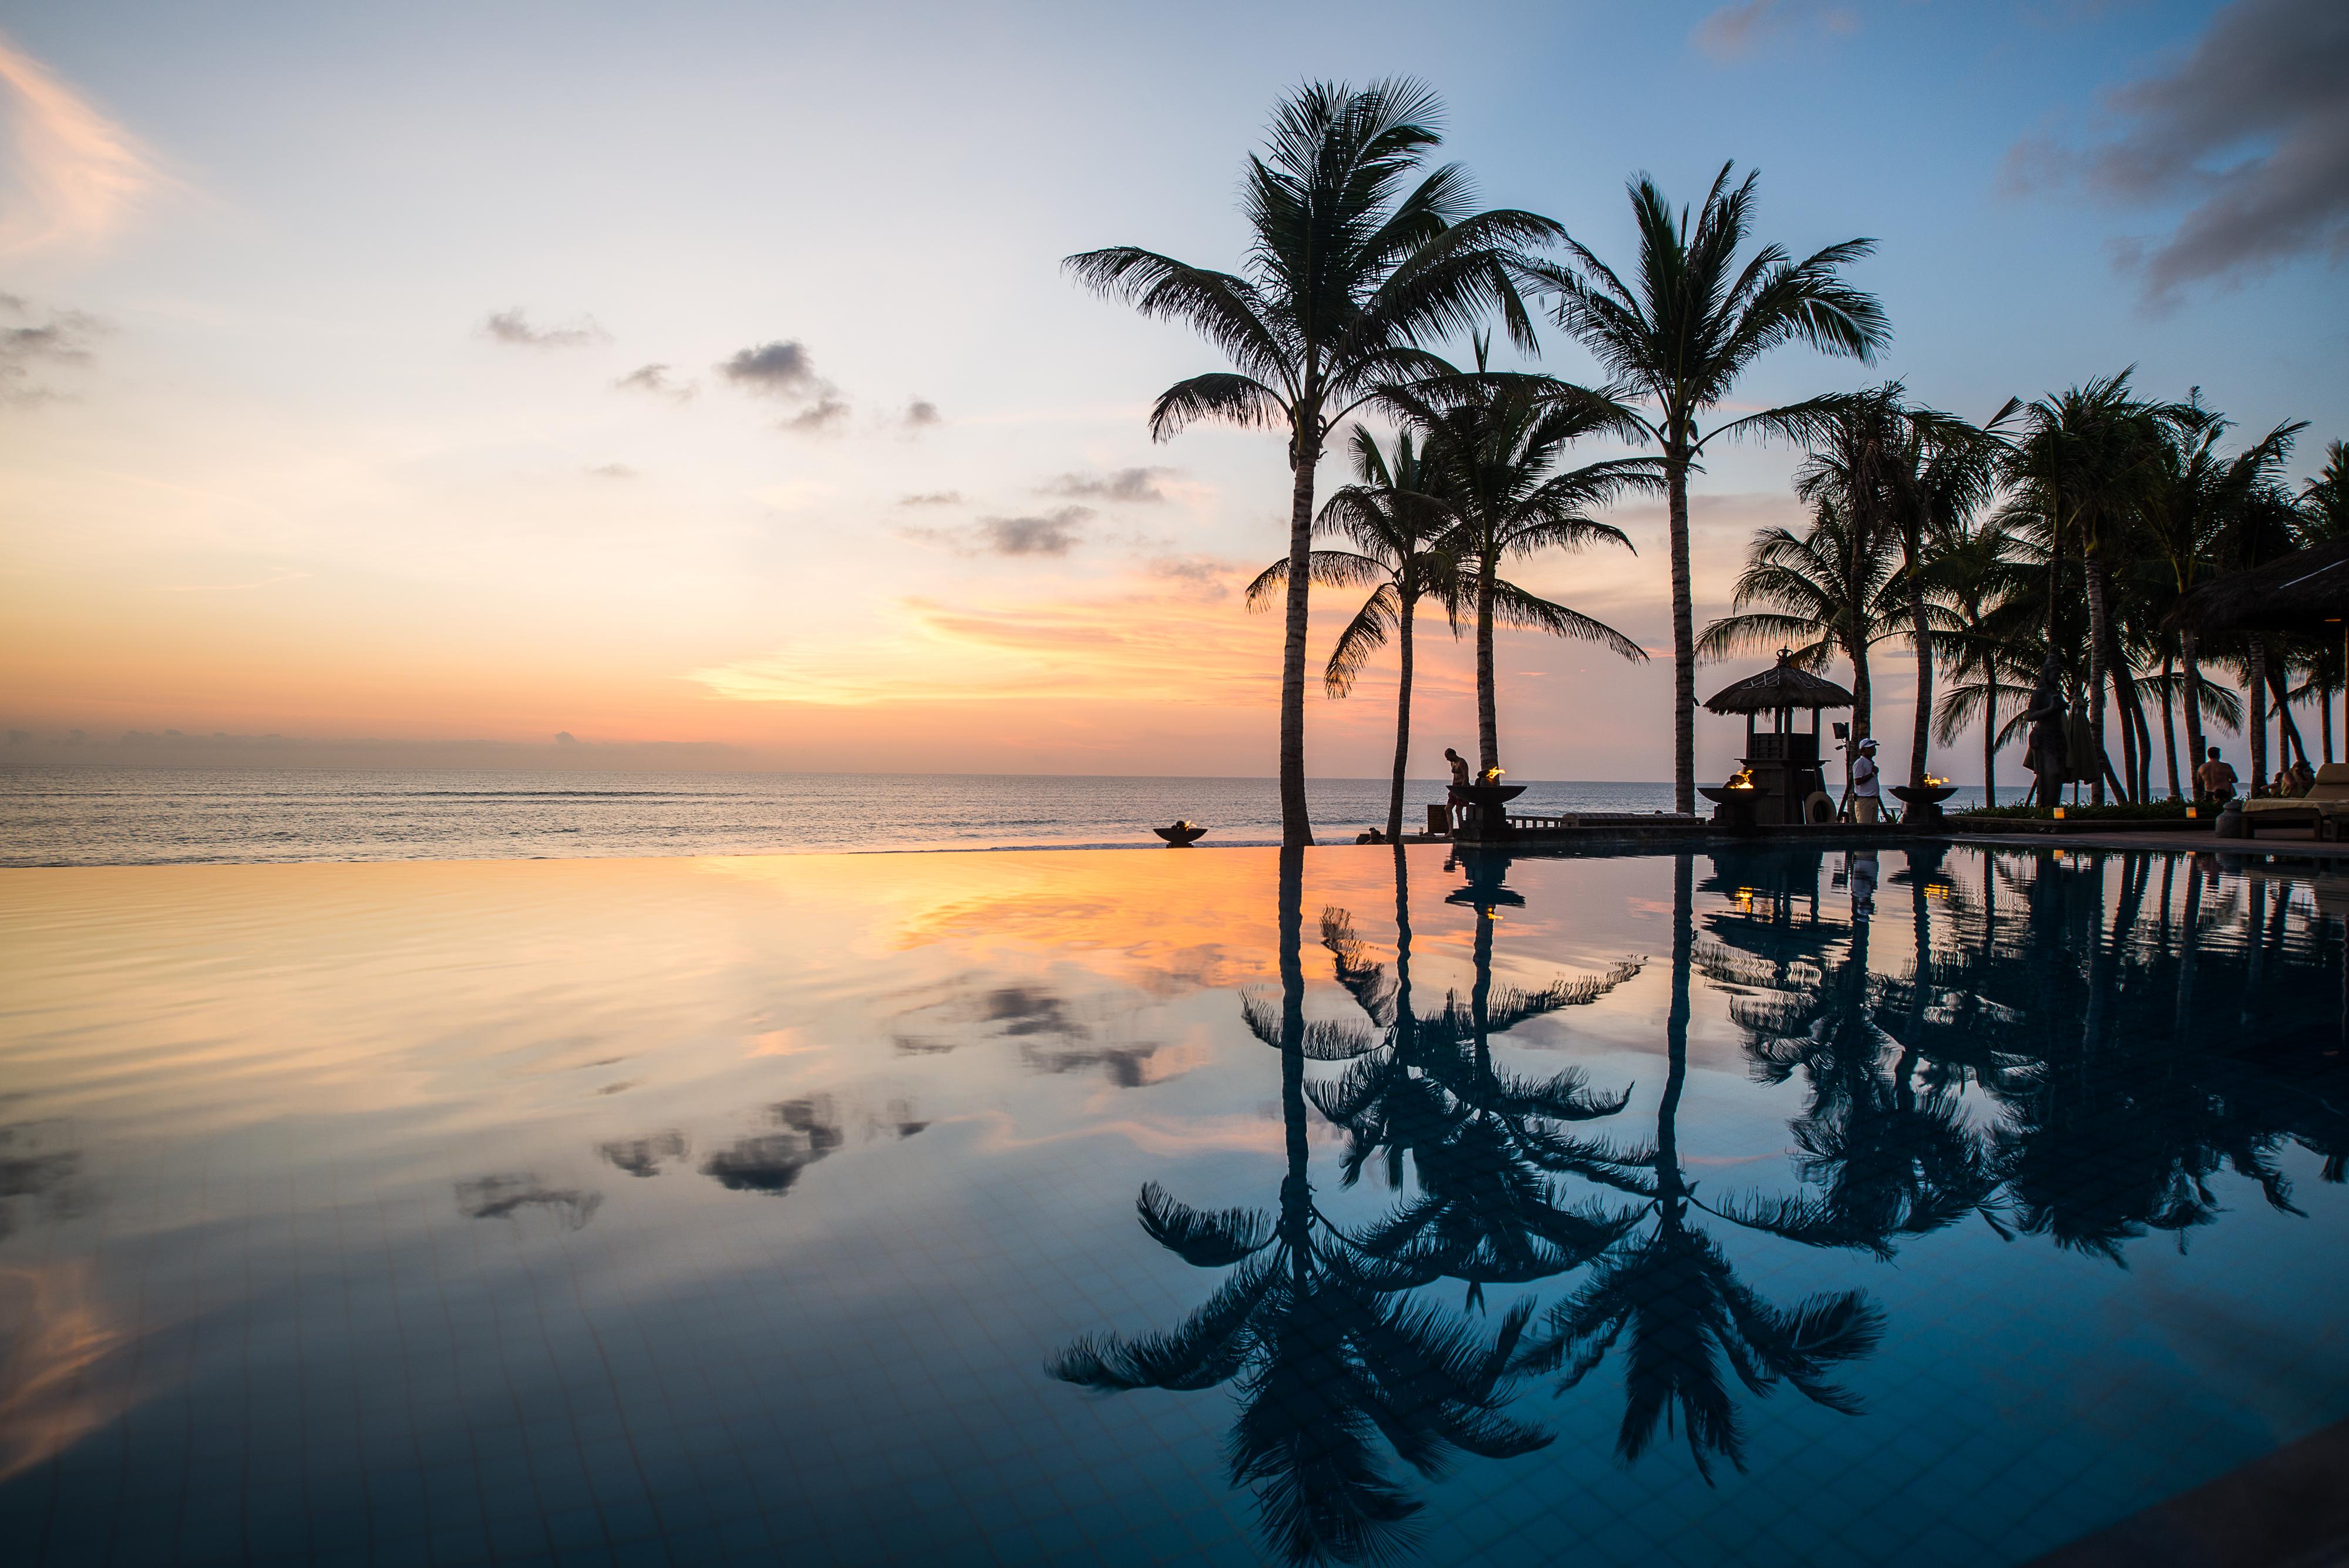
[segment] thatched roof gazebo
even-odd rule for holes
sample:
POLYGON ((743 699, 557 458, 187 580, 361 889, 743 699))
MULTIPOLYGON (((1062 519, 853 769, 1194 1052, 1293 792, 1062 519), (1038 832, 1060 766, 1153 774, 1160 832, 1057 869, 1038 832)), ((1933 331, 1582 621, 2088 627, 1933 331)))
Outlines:
POLYGON ((2349 540, 2333 542, 2299 551, 2258 567, 2219 577, 2188 593, 2164 619, 2165 628, 2212 632, 2320 632, 2349 623, 2349 540))
POLYGON ((1755 714, 1808 709, 1814 712, 1814 731, 1816 712, 1821 709, 1854 707, 1856 700, 1851 692, 1836 683, 1794 666, 1789 650, 1781 649, 1775 667, 1736 682, 1706 700, 1704 707, 1718 714, 1746 714, 1750 720, 1755 714))
POLYGON ((1704 706, 1714 713, 1745 715, 1747 732, 1742 777, 1720 792, 1705 790, 1706 795, 1726 808, 1738 791, 1752 790, 1757 797, 1746 808, 1759 813, 1758 820, 1804 821, 1804 803, 1810 794, 1824 789, 1818 714, 1822 709, 1855 707, 1855 696, 1838 684, 1795 667, 1788 650, 1781 649, 1774 667, 1730 685, 1706 701, 1704 706), (1810 711, 1811 725, 1807 733, 1794 728, 1793 712, 1804 709, 1810 711), (1755 719, 1765 712, 1775 720, 1769 732, 1757 732, 1755 719))

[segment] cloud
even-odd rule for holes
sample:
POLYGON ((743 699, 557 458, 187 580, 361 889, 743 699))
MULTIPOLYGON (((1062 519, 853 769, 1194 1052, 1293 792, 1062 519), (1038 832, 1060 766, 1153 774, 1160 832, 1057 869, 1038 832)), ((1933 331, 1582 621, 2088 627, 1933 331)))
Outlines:
MULTIPOLYGON (((1081 540, 1081 524, 1095 514, 1091 508, 1071 504, 1046 514, 982 518, 968 528, 903 527, 898 530, 901 536, 921 542, 940 545, 964 555, 992 555, 1014 557, 1038 556, 1061 557, 1081 540)), ((899 504, 931 504, 934 498, 909 498, 899 504)))
POLYGON ((847 402, 827 391, 800 412, 781 421, 781 429, 798 433, 819 434, 831 431, 848 419, 853 410, 847 402))
POLYGON ((553 738, 556 744, 565 746, 576 745, 580 743, 575 736, 568 731, 557 732, 553 738))
POLYGON ((36 60, 0 36, 0 105, 13 154, 6 161, 9 179, 0 190, 0 256, 20 255, 47 248, 96 248, 122 230, 144 198, 165 182, 147 151, 133 135, 98 112, 36 60))
POLYGON ((922 506, 960 504, 964 499, 958 490, 907 494, 902 496, 897 504, 901 506, 922 506))
POLYGON ((590 467, 586 472, 592 476, 612 480, 626 480, 637 477, 638 471, 625 463, 614 462, 590 467))
MULTIPOLYGON (((87 366, 91 362, 90 341, 104 329, 96 317, 71 310, 45 312, 46 318, 33 325, 0 326, 0 403, 31 403, 59 395, 34 379, 43 369, 87 366)), ((2 307, 11 316, 30 317, 34 311, 24 300, 10 295, 2 307)))
POLYGON ((2334 0, 2240 0, 2220 12, 2175 68, 2128 82, 2106 95, 2106 106, 2127 124, 2120 136, 2081 154, 2040 139, 2026 139, 2010 151, 2005 170, 2011 189, 2062 186, 2081 180, 2091 192, 2118 204, 2147 205, 2183 200, 2191 203, 2168 235, 2119 246, 2122 265, 2140 273, 2148 302, 2163 305, 2197 281, 2238 282, 2302 256, 2320 254, 2335 266, 2349 254, 2349 10, 2334 0))
POLYGON ((1200 597, 1217 598, 1227 597, 1231 590, 1227 580, 1234 569, 1229 563, 1201 556, 1158 556, 1149 562, 1147 569, 1153 576, 1189 585, 1200 597))
POLYGON ((813 399, 832 389, 815 375, 809 352, 798 341, 776 341, 740 350, 716 368, 731 383, 757 393, 799 399, 813 399))
POLYGON ((1155 481, 1174 471, 1157 467, 1130 467, 1105 473, 1085 474, 1068 473, 1039 488, 1039 493, 1074 497, 1095 498, 1115 502, 1153 504, 1164 502, 1167 498, 1155 481))
POLYGON ((1857 31, 1859 17, 1850 8, 1816 0, 1745 0, 1742 3, 1723 5, 1706 16, 1693 32, 1692 40, 1700 50, 1717 60, 1733 60, 1751 56, 1765 39, 1807 22, 1830 34, 1844 35, 1857 31))
POLYGON ((670 379, 670 367, 662 363, 648 363, 616 380, 613 385, 616 389, 642 392, 669 398, 679 402, 690 400, 698 391, 698 382, 678 382, 670 379))
POLYGON ((909 401, 901 417, 903 424, 909 430, 916 430, 938 425, 943 422, 939 410, 934 403, 917 397, 909 401))
POLYGON ((479 328, 480 334, 503 345, 536 348, 554 348, 585 347, 610 341, 609 335, 590 317, 582 317, 577 325, 561 327, 534 327, 527 321, 525 308, 520 306, 489 315, 479 328))

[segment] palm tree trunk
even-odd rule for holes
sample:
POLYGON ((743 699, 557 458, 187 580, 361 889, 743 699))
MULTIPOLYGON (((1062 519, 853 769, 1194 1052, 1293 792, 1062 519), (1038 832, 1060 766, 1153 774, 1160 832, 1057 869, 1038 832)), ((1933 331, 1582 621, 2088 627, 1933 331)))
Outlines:
POLYGON ((2086 698, 2092 752, 2099 765, 2092 774, 2091 805, 2105 804, 2105 774, 2110 769, 2105 737, 2106 663, 2106 651, 2109 622, 2109 584, 2103 559, 2092 555, 2085 558, 2089 618, 2089 662, 2086 698))
POLYGON ((1287 846, 1306 846, 1313 843, 1305 783, 1304 747, 1304 699, 1315 472, 1319 452, 1299 431, 1292 447, 1293 481, 1291 534, 1287 593, 1278 750, 1279 789, 1282 815, 1282 844, 1287 846))
POLYGON ((1996 672, 1993 669, 1986 672, 1985 682, 1987 687, 1986 708, 1983 728, 1983 784, 1985 807, 1997 805, 1994 766, 1998 724, 1998 695, 1996 672))
MULTIPOLYGON (((1934 683, 1934 669, 1922 587, 1912 587, 1910 597, 1911 638, 1915 647, 1916 667, 1916 701, 1912 730, 1912 746, 1909 784, 1922 789, 1928 772, 1929 731, 1934 683)), ((1916 563, 1912 554, 1912 573, 1916 563)))
POLYGON ((2164 750, 2166 757, 2168 794, 2173 800, 2181 798, 2180 777, 2173 714, 2172 695, 2175 688, 2173 654, 2165 649, 2162 668, 2161 709, 2164 750))
POLYGON ((1396 743, 1386 833, 1389 841, 1400 843, 1410 739, 1413 657, 1413 631, 1416 593, 1408 582, 1402 587, 1398 625, 1399 660, 1400 664, 1396 743))
POLYGON ((1656 1167, 1658 1195, 1668 1211, 1675 1211, 1684 1191, 1677 1154, 1676 1119, 1688 1070, 1688 1033, 1691 1012, 1691 976, 1694 941, 1692 913, 1692 854, 1683 850, 1675 856, 1674 880, 1672 980, 1667 1023, 1668 1070, 1659 1106, 1656 1167))
POLYGON ((2280 659, 2270 666, 2268 673, 2269 686, 2274 699, 2279 723, 2279 762, 2285 760, 2284 742, 2289 742, 2291 754, 2295 754, 2302 766, 2307 764, 2307 753, 2296 722, 2290 711, 2283 661, 2280 659))
POLYGON ((2116 701, 2124 730, 2129 765, 2126 774, 2129 799, 2141 802, 2148 797, 2151 774, 2150 730, 2145 719, 2137 681, 2127 662, 2117 657, 2117 648, 2108 667, 2114 678, 2116 701))
POLYGON ((2263 794, 2268 777, 2265 716, 2266 654, 2264 639, 2255 634, 2249 638, 2250 678, 2248 685, 2245 718, 2249 727, 2250 759, 2252 775, 2244 793, 2247 797, 2263 794))
POLYGON ((1311 1198, 1309 1181, 1309 1147, 1304 1089, 1305 983, 1301 960, 1303 846, 1288 846, 1280 852, 1278 867, 1278 957, 1283 995, 1281 1038, 1281 1096, 1287 1169, 1281 1187, 1281 1227, 1299 1289, 1306 1287, 1306 1262, 1310 1251, 1311 1198))
POLYGON ((1668 441, 1665 446, 1669 507, 1669 539, 1674 662, 1674 811, 1689 815, 1694 812, 1693 728, 1695 655, 1692 602, 1687 471, 1691 458, 1684 445, 1668 441))
POLYGON ((2319 690, 2322 753, 2324 764, 2329 765, 2334 761, 2331 710, 2333 692, 2328 685, 2319 690))
POLYGON ((1480 563, 1476 607, 1476 671, 1480 758, 1480 769, 1488 772, 1498 767, 1496 710, 1495 684, 1493 605, 1493 584, 1497 568, 1497 552, 1488 550, 1480 563))
POLYGON ((2201 715, 2201 678, 2199 662, 2199 635, 2189 628, 2180 634, 2180 659, 2184 679, 2183 709, 2186 732, 2189 779, 2206 758, 2201 715))

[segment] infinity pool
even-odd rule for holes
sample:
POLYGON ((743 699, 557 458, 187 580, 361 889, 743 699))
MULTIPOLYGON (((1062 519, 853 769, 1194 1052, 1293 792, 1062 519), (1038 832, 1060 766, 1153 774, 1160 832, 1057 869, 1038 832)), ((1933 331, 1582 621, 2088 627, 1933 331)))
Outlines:
POLYGON ((2165 856, 1778 851, 1449 862, 1440 848, 698 859, 0 871, 0 1560, 11 1564, 936 1563, 2019 1563, 2349 1417, 2345 893, 2327 883, 2165 856))

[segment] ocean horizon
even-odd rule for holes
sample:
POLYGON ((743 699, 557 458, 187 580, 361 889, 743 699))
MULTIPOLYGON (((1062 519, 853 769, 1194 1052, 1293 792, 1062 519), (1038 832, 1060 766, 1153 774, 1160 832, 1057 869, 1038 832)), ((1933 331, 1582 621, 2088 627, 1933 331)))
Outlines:
MULTIPOLYGON (((1208 847, 1277 844, 1280 815, 1275 778, 1171 775, 562 773, 522 770, 188 769, 45 764, 0 768, 0 867, 382 860, 560 858, 1155 846, 1148 829, 1181 817, 1208 826, 1208 847)), ((1526 812, 1666 812, 1672 803, 1668 781, 1530 781, 1517 805, 1526 812)), ((1325 842, 1344 842, 1385 819, 1386 779, 1321 778, 1308 782, 1315 828, 1325 842)), ((1413 779, 1406 794, 1406 830, 1424 826, 1426 804, 1444 798, 1443 780, 1413 779)), ((1980 800, 1979 788, 1961 788, 1955 805, 1980 800)))

